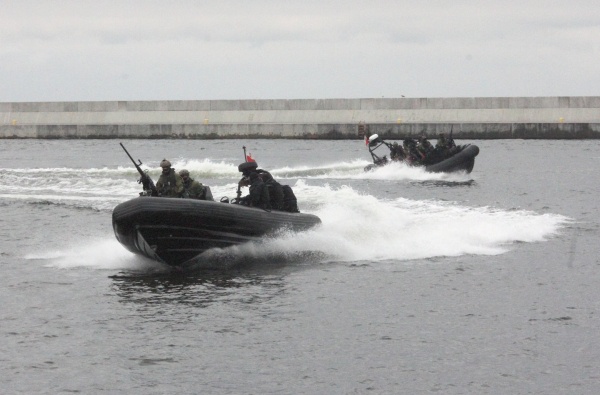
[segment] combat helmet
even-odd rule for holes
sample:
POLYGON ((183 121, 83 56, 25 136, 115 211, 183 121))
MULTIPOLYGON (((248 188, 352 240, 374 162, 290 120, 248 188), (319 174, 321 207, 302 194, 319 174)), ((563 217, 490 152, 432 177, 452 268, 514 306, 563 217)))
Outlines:
POLYGON ((244 174, 251 172, 256 170, 258 166, 257 162, 243 162, 245 163, 241 163, 238 167, 238 171, 244 174))
POLYGON ((163 159, 160 163, 160 167, 164 168, 169 167, 171 167, 171 162, 166 159, 163 159))

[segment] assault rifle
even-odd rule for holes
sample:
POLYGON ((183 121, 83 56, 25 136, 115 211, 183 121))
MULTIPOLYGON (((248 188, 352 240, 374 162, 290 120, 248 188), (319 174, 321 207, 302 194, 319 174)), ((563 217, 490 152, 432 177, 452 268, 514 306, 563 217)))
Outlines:
MULTIPOLYGON (((238 187, 236 193, 236 200, 238 203, 241 197, 241 187, 243 186, 247 186, 248 182, 248 181, 245 176, 238 182, 238 187)), ((244 157, 244 161, 247 162, 246 149, 245 145, 244 147, 243 145, 244 157)))
POLYGON ((453 126, 452 124, 451 129, 449 136, 448 143, 448 148, 452 148, 457 146, 456 145, 452 136, 453 130, 453 126))
POLYGON ((144 192, 139 193, 142 196, 158 196, 158 192, 154 183, 150 176, 146 172, 141 169, 142 162, 138 159, 139 164, 135 162, 135 161, 121 142, 120 144, 127 155, 133 163, 141 177, 138 181, 138 183, 142 184, 144 192))

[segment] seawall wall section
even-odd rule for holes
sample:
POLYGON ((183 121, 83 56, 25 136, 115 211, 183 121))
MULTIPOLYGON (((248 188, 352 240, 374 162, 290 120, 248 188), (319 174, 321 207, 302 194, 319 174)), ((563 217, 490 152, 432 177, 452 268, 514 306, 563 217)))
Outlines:
POLYGON ((504 97, 456 98, 409 98, 249 100, 145 101, 49 102, 0 102, 0 139, 58 139, 163 138, 208 139, 243 138, 333 139, 357 139, 362 132, 370 134, 376 133, 385 138, 401 138, 423 134, 432 135, 452 131, 454 138, 492 139, 530 138, 535 139, 600 139, 600 96, 584 97, 504 97))

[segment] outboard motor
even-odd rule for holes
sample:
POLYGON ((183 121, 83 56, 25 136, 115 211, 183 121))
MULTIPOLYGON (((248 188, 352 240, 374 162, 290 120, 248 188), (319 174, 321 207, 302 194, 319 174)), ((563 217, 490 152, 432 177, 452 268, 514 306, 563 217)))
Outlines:
MULTIPOLYGON (((384 144, 388 145, 376 134, 372 134, 367 141, 368 143, 368 149, 372 157, 375 166, 381 166, 386 165, 388 161, 387 156, 379 157, 374 151, 382 145, 384 144)), ((365 171, 370 171, 373 167, 371 166, 365 167, 365 171)))
POLYGON ((377 134, 374 134, 370 136, 368 140, 369 142, 369 146, 372 147, 373 147, 383 142, 377 134))

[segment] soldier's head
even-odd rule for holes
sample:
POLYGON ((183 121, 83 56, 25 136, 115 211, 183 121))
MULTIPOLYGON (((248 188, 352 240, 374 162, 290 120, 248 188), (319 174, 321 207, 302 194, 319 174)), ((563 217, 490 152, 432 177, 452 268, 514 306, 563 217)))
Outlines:
POLYGON ((179 171, 179 174, 183 180, 183 181, 187 181, 189 179, 190 175, 189 171, 185 169, 183 169, 179 171))
POLYGON ((238 166, 238 171, 240 171, 243 175, 247 177, 252 172, 256 170, 258 166, 256 162, 244 162, 238 166))
POLYGON ((163 159, 160 163, 160 167, 162 168, 162 172, 163 174, 167 174, 170 172, 171 168, 171 163, 167 159, 163 159))

